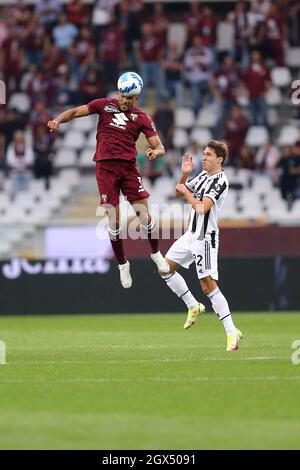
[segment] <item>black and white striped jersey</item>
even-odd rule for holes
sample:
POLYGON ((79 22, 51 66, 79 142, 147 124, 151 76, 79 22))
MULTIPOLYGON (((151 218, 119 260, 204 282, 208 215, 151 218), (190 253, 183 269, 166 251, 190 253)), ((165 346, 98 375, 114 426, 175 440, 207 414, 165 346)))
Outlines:
POLYGON ((203 239, 206 234, 214 234, 218 241, 218 235, 219 231, 217 223, 218 223, 218 214, 223 205, 223 204, 228 192, 229 183, 224 171, 210 175, 208 175, 206 171, 203 171, 184 184, 193 193, 193 195, 197 200, 202 201, 204 197, 209 197, 214 203, 210 210, 204 215, 197 214, 195 210, 191 209, 190 217, 189 218, 188 231, 195 233, 198 239, 203 239))

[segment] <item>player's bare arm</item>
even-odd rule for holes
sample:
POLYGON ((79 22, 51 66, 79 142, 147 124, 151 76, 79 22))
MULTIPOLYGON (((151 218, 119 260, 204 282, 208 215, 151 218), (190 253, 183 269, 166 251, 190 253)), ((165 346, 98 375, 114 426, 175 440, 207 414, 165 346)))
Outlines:
POLYGON ((159 137, 156 135, 157 136, 150 137, 147 139, 149 144, 150 144, 151 148, 148 148, 145 153, 149 160, 154 160, 159 157, 164 155, 165 153, 165 149, 159 137))
POLYGON ((48 121, 47 126, 50 130, 50 132, 55 131, 58 129, 60 124, 68 122, 75 118, 83 117, 89 115, 90 113, 88 107, 85 105, 81 105, 83 106, 76 107, 65 111, 57 116, 57 117, 50 121, 48 121))
MULTIPOLYGON (((181 169, 182 171, 179 179, 177 185, 181 184, 185 185, 186 182, 189 176, 193 171, 195 167, 191 156, 187 153, 186 152, 182 158, 182 164, 181 169)), ((178 192, 176 188, 176 197, 183 197, 183 193, 179 191, 178 192)))

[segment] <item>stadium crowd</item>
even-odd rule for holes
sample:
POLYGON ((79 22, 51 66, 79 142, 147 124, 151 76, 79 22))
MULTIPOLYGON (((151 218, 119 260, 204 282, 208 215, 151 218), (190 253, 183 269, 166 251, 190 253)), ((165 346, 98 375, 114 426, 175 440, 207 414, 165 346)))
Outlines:
MULTIPOLYGON (((157 2, 148 4, 140 0, 97 0, 90 5, 77 0, 62 4, 59 0, 37 0, 34 5, 28 5, 22 0, 17 0, 12 4, 0 6, 0 79, 5 82, 8 107, 0 106, 0 170, 11 178, 11 199, 15 198, 16 190, 26 188, 32 171, 37 178, 44 177, 47 189, 55 164, 55 143, 53 135, 47 132, 46 123, 58 112, 70 106, 82 104, 114 92, 118 75, 125 70, 137 70, 144 79, 144 89, 140 99, 140 106, 152 107, 154 120, 168 151, 166 160, 149 164, 141 154, 137 158, 144 174, 153 181, 163 174, 175 174, 180 161, 179 156, 188 147, 197 162, 197 169, 201 168, 201 145, 188 129, 189 141, 174 146, 178 109, 189 107, 193 110, 195 126, 201 109, 215 109, 215 120, 210 127, 213 137, 227 139, 230 149, 229 166, 269 174, 274 186, 279 186, 283 198, 291 201, 300 196, 300 142, 296 139, 293 145, 276 145, 277 130, 291 111, 277 102, 275 126, 270 113, 274 108, 268 98, 273 88, 272 68, 287 69, 293 77, 300 69, 288 69, 287 50, 300 45, 300 4, 295 0, 256 0, 224 3, 224 8, 214 8, 212 4, 199 2, 186 3, 184 14, 177 11, 176 3, 169 12, 169 5, 157 2), (245 138, 251 126, 265 127, 268 136, 260 146, 253 145, 245 138), (169 34, 174 22, 182 24, 183 38, 169 34), (30 141, 24 137, 29 127, 32 137, 30 141), (23 108, 17 101, 23 99, 28 98, 23 108)), ((299 107, 294 107, 292 116, 299 125, 299 107)), ((280 90, 289 98, 290 83, 280 90)))

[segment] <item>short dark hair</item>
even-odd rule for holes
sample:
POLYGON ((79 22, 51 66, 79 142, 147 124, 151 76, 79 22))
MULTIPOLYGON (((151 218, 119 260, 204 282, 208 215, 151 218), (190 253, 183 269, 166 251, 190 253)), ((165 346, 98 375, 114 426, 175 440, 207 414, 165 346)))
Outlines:
POLYGON ((218 157, 223 158, 222 165, 224 165, 228 157, 228 147, 226 143, 222 141, 214 140, 212 140, 207 143, 207 147, 213 148, 217 156, 218 157))

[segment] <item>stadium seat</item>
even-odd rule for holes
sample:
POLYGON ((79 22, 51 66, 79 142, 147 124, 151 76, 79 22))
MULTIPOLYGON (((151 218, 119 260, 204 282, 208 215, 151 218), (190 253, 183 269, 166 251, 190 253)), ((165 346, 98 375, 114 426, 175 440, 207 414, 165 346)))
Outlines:
POLYGON ((182 22, 173 22, 169 24, 167 32, 167 42, 170 46, 170 44, 175 42, 178 46, 179 52, 183 52, 185 47, 187 36, 187 30, 185 24, 182 22))
POLYGON ((95 152, 95 148, 91 147, 87 147, 89 148, 84 148, 81 152, 79 158, 79 167, 82 168, 95 168, 95 163, 93 160, 93 156, 95 152))
POLYGON ((269 134, 267 129, 263 126, 252 126, 248 129, 245 141, 247 145, 251 146, 252 147, 258 147, 269 142, 269 134))
POLYGON ((0 259, 4 259, 11 256, 12 255, 11 250, 12 252, 12 245, 9 241, 4 239, 4 240, 1 241, 0 248, 0 259))
POLYGON ((268 106, 277 106, 281 104, 282 102, 282 94, 279 88, 274 86, 267 91, 265 99, 268 106))
POLYGON ((212 134, 210 130, 208 128, 202 127, 194 127, 192 131, 190 137, 191 140, 197 142, 200 146, 204 147, 212 138, 212 134))
POLYGON ((62 147, 57 153, 55 159, 55 166, 58 168, 69 167, 76 166, 77 164, 77 158, 75 150, 72 149, 68 147, 62 147))
POLYGON ((67 131, 64 137, 63 144, 64 147, 70 148, 76 150, 80 150, 85 144, 86 146, 86 140, 83 133, 81 131, 70 129, 72 130, 67 131))
POLYGON ((74 119, 73 118, 71 130, 72 129, 73 130, 85 132, 89 132, 94 129, 97 124, 97 118, 93 115, 89 115, 82 118, 74 119))
POLYGON ((8 103, 8 107, 11 109, 14 108, 18 110, 19 112, 23 113, 27 113, 30 109, 31 105, 29 96, 25 93, 20 92, 16 92, 11 95, 11 96, 8 103))
POLYGON ((185 129, 180 128, 176 128, 174 129, 173 138, 173 143, 174 147, 178 149, 182 149, 186 148, 189 144, 189 138, 187 133, 185 129))
POLYGON ((175 126, 187 129, 189 129, 193 127, 195 123, 195 118, 194 113, 192 109, 188 107, 178 107, 175 112, 175 126))
POLYGON ((57 180, 60 181, 66 182, 69 187, 73 188, 78 187, 80 183, 80 173, 78 169, 74 169, 68 168, 60 171, 57 180))
POLYGON ((283 88, 291 85, 292 79, 291 73, 289 69, 286 67, 275 67, 271 69, 271 77, 273 85, 280 88, 283 88))
POLYGON ((91 131, 85 143, 85 147, 93 147, 95 153, 96 143, 96 130, 92 130, 94 131, 91 131))
POLYGON ((280 146, 294 145, 295 142, 300 139, 300 133, 297 127, 288 125, 284 126, 280 129, 280 131, 279 136, 277 140, 277 144, 280 146))
POLYGON ((286 65, 291 68, 300 68, 300 47, 291 47, 293 48, 288 48, 286 51, 286 65))
POLYGON ((196 125, 200 127, 204 127, 213 128, 216 124, 218 119, 219 111, 218 107, 214 104, 210 105, 208 105, 203 107, 199 112, 196 121, 196 125))

